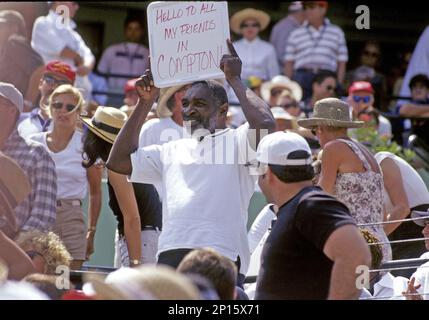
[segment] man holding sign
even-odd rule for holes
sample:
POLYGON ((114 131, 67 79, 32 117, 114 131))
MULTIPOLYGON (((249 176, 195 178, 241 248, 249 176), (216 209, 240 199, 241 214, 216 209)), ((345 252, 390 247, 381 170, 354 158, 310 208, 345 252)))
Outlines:
POLYGON ((228 102, 225 88, 217 82, 212 80, 193 82, 182 100, 185 125, 190 133, 189 137, 169 142, 163 145, 154 145, 138 148, 139 131, 148 113, 159 94, 159 89, 154 86, 151 71, 147 70, 136 84, 139 98, 135 111, 120 132, 114 144, 107 163, 108 168, 121 174, 130 175, 131 181, 152 184, 161 183, 164 192, 163 203, 163 229, 159 239, 158 262, 177 267, 185 255, 194 248, 211 247, 236 263, 240 274, 239 284, 244 280, 250 257, 246 228, 249 202, 254 190, 257 175, 252 175, 252 169, 256 156, 255 150, 261 137, 273 131, 275 123, 268 105, 252 91, 244 86, 240 78, 242 63, 229 39, 227 44, 231 54, 221 56, 220 67, 227 81, 237 95, 248 122, 236 129, 226 128, 226 117, 228 109, 228 102))

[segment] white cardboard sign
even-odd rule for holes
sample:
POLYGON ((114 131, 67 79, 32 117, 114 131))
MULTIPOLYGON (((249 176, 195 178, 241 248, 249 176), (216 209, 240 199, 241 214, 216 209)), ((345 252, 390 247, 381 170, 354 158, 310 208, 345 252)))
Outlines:
POLYGON ((168 2, 151 2, 147 9, 151 69, 155 85, 160 88, 207 79, 218 79, 225 77, 219 66, 222 56, 229 53, 226 41, 230 36, 227 2, 168 2))

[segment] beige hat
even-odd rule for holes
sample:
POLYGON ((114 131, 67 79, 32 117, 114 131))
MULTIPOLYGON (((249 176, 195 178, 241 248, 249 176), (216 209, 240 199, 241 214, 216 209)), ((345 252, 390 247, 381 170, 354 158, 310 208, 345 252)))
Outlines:
POLYGON ((88 279, 92 285, 96 294, 100 299, 107 300, 196 300, 200 299, 199 291, 187 277, 177 272, 171 267, 156 265, 144 265, 140 267, 132 269, 133 272, 128 271, 114 281, 108 282, 93 276, 92 279, 88 279))
POLYGON ((21 114, 23 110, 24 101, 22 93, 12 84, 3 82, 0 82, 0 95, 7 99, 16 106, 16 107, 21 114))
POLYGON ((173 114, 172 113, 167 106, 167 102, 170 98, 172 96, 178 91, 182 89, 185 85, 186 84, 184 84, 175 86, 163 88, 160 89, 160 96, 159 100, 157 104, 156 111, 159 118, 165 118, 169 117, 173 114))
MULTIPOLYGON (((11 224, 13 228, 16 228, 16 221, 14 212, 14 208, 26 198, 31 193, 31 188, 29 180, 22 168, 12 159, 1 152, 0 153, 0 202, 4 205, 5 209, 2 213, 6 216, 7 221, 11 224)), ((0 222, 0 228, 1 226, 1 220, 0 222)))
POLYGON ((336 98, 328 98, 317 101, 314 107, 314 112, 312 118, 308 119, 302 119, 298 120, 298 125, 305 128, 310 129, 320 125, 330 126, 334 127, 357 128, 362 127, 365 123, 362 121, 352 121, 351 119, 350 106, 345 102, 336 98))
POLYGON ((269 24, 270 22, 270 16, 266 13, 264 11, 258 10, 251 8, 246 8, 246 9, 236 12, 230 19, 230 26, 231 30, 237 34, 241 34, 241 29, 240 27, 243 21, 247 19, 254 19, 258 21, 260 25, 260 31, 264 30, 269 24))
POLYGON ((122 127, 126 121, 128 117, 124 112, 117 109, 118 108, 110 107, 99 106, 95 112, 94 116, 92 118, 80 116, 81 119, 88 128, 91 131, 99 137, 108 142, 113 144, 116 137, 122 127))
POLYGON ((302 89, 298 83, 289 79, 288 77, 281 75, 277 75, 271 79, 271 81, 264 82, 261 86, 261 96, 268 104, 271 96, 271 90, 278 87, 288 89, 291 93, 293 98, 298 102, 300 102, 303 94, 302 89))

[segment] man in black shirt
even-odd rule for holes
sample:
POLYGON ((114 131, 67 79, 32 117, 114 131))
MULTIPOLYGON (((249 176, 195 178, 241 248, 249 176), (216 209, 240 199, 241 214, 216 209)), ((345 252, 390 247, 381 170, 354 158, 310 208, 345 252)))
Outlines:
POLYGON ((255 299, 357 299, 361 293, 356 284, 356 268, 361 265, 370 266, 371 260, 369 248, 357 227, 346 206, 319 188, 312 185, 313 171, 310 147, 302 137, 294 133, 276 132, 262 139, 258 148, 258 159, 262 173, 259 178, 259 184, 268 201, 278 206, 277 219, 264 246, 261 258, 261 267, 259 272, 255 299))

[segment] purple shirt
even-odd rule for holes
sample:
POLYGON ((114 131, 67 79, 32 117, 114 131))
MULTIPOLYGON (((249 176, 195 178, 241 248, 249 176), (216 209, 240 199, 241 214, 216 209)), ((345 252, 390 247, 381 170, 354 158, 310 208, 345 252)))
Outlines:
POLYGON ((300 26, 300 23, 292 15, 288 15, 288 16, 284 18, 275 24, 272 30, 270 37, 270 41, 276 50, 277 56, 280 66, 283 66, 284 57, 286 52, 287 41, 291 32, 300 26))

